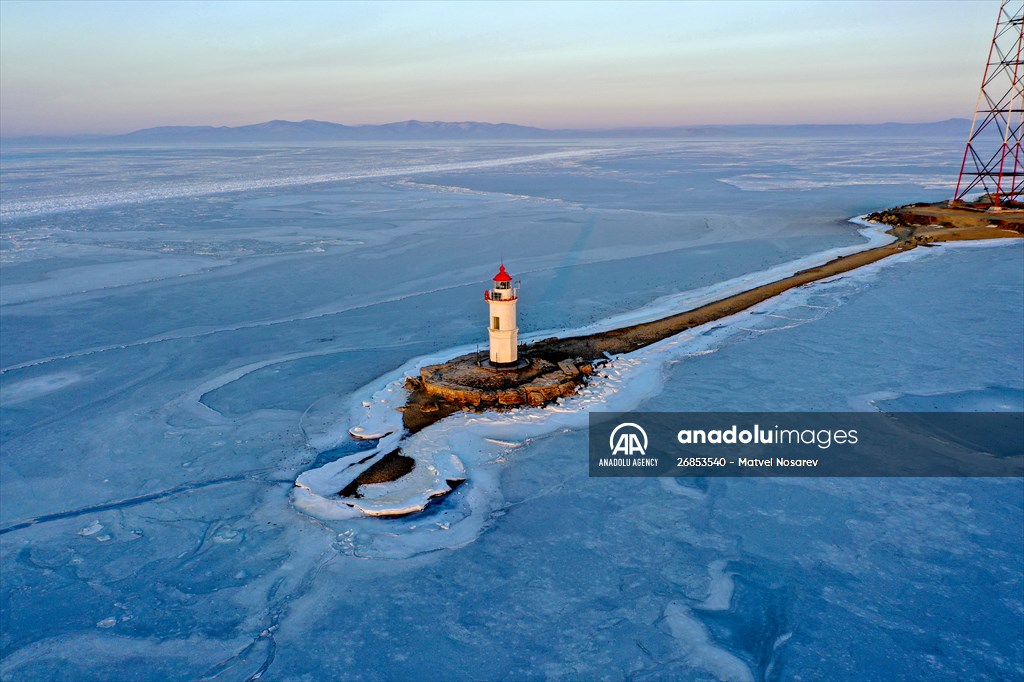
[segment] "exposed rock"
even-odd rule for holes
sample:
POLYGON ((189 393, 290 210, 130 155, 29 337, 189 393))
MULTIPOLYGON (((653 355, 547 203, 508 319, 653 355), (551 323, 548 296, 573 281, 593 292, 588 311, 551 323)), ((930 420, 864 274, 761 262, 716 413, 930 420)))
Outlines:
POLYGON ((581 373, 571 360, 563 360, 556 364, 540 358, 530 358, 528 364, 520 370, 499 371, 477 366, 472 356, 463 356, 445 364, 428 366, 421 369, 420 383, 425 394, 446 402, 472 408, 484 408, 492 406, 542 405, 562 396, 570 395, 576 391, 581 373))
POLYGON ((571 377, 576 376, 580 373, 573 361, 568 359, 558 362, 558 366, 564 374, 571 377))
POLYGON ((514 388, 510 390, 506 390, 498 391, 498 402, 499 404, 508 406, 520 404, 522 402, 520 392, 514 388))
POLYGON ((387 454, 364 471, 337 494, 340 496, 360 498, 358 487, 367 484, 388 482, 396 480, 412 471, 415 466, 415 459, 402 455, 400 450, 395 450, 387 454))

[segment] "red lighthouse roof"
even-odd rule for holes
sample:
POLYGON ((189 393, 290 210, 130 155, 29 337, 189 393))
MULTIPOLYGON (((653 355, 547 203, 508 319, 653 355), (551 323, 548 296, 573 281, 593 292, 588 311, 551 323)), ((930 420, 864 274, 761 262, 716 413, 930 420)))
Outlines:
POLYGON ((508 282, 512 281, 512 277, 506 272, 504 265, 501 265, 498 274, 492 279, 496 282, 508 282))

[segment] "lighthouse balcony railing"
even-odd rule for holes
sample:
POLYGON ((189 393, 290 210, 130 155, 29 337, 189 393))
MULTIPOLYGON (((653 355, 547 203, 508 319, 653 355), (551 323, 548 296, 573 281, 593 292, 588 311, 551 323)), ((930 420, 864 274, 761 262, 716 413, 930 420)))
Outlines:
POLYGON ((487 288, 485 291, 485 300, 490 301, 514 301, 518 298, 516 290, 512 290, 508 292, 493 292, 487 288))

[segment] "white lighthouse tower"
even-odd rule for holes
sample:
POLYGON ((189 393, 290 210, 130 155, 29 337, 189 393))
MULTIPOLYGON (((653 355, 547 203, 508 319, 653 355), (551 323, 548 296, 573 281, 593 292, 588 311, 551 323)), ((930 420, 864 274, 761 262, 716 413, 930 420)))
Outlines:
POLYGON ((489 329, 490 362, 493 367, 506 368, 515 367, 518 362, 518 329, 516 321, 516 308, 519 288, 512 285, 512 278, 501 264, 498 274, 493 279, 493 288, 485 291, 485 299, 489 305, 489 329))

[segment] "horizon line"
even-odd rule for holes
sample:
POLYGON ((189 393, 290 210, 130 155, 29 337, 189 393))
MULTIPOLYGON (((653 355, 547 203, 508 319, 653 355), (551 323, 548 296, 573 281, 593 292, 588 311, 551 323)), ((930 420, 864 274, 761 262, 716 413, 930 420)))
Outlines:
POLYGON ((9 141, 51 138, 74 138, 78 137, 107 138, 121 137, 143 132, 162 129, 198 129, 231 130, 275 123, 297 124, 310 123, 321 123, 351 128, 376 128, 410 123, 431 124, 470 124, 494 126, 510 126, 552 132, 583 132, 592 133, 618 131, 655 130, 670 130, 682 128, 736 128, 760 126, 769 127, 830 126, 842 127, 851 126, 926 125, 958 121, 971 121, 966 117, 951 117, 942 119, 922 121, 900 121, 894 120, 875 123, 851 122, 835 123, 812 122, 782 123, 748 122, 744 123, 688 123, 653 125, 643 124, 591 127, 546 127, 502 121, 496 122, 473 120, 442 120, 406 119, 381 123, 341 123, 320 119, 291 120, 278 118, 238 125, 192 124, 168 124, 149 126, 116 133, 92 133, 88 132, 0 135, 0 139, 9 141))

